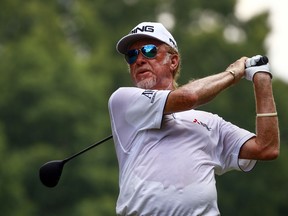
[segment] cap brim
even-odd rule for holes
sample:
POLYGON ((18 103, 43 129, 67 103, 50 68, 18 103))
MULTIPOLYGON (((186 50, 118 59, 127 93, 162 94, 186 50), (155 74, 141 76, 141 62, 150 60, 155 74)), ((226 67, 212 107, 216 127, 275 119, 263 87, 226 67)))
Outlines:
POLYGON ((154 39, 159 40, 158 38, 151 36, 150 36, 146 34, 130 34, 132 35, 127 35, 120 39, 117 44, 116 46, 116 50, 120 53, 122 54, 126 54, 128 50, 129 46, 130 45, 134 42, 138 40, 144 39, 146 38, 150 38, 154 39))

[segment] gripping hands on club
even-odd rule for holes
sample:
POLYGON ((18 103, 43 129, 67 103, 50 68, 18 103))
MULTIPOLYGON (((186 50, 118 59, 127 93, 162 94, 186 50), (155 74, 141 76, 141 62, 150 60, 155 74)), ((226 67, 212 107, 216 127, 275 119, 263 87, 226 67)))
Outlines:
POLYGON ((246 68, 245 69, 245 78, 250 81, 253 81, 253 78, 256 73, 261 72, 268 73, 272 79, 272 75, 270 71, 270 66, 268 62, 268 58, 265 56, 257 55, 247 59, 245 63, 246 68))

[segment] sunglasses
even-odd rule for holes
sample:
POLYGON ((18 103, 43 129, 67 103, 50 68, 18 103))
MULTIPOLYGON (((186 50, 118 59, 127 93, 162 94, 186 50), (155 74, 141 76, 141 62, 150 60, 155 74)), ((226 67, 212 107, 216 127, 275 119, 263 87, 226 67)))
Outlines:
POLYGON ((157 53, 157 48, 156 46, 152 44, 147 44, 149 45, 145 45, 139 49, 136 49, 128 50, 126 54, 125 55, 125 59, 129 65, 135 63, 140 52, 142 53, 144 57, 149 58, 147 59, 155 58, 155 57, 157 53))

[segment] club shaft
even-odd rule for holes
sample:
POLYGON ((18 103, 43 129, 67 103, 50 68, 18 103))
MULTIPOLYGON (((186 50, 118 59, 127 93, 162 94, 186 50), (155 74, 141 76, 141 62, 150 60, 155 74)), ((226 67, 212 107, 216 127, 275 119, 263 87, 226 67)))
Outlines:
POLYGON ((64 164, 65 163, 74 158, 80 155, 93 148, 107 141, 113 137, 114 136, 110 135, 109 136, 101 140, 96 143, 95 143, 79 152, 63 160, 64 164))

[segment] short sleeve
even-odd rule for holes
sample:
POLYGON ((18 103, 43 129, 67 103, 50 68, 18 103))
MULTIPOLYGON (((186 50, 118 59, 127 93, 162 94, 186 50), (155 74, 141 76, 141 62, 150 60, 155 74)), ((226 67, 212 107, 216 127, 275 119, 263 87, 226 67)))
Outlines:
POLYGON ((119 88, 119 89, 113 93, 109 100, 109 110, 113 134, 115 135, 114 139, 116 138, 118 143, 121 145, 124 144, 123 149, 127 149, 135 136, 139 131, 149 129, 159 129, 161 126, 165 104, 170 91, 168 90, 148 90, 132 87, 119 88))
POLYGON ((241 148, 247 140, 248 140, 256 135, 250 132, 231 123, 226 121, 219 117, 219 144, 217 150, 218 159, 220 163, 220 165, 216 171, 216 174, 220 175, 230 170, 234 170, 250 171, 255 165, 257 161, 255 160, 249 160, 239 159, 239 155, 241 148))

